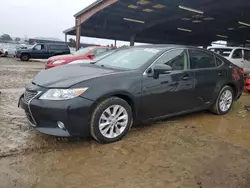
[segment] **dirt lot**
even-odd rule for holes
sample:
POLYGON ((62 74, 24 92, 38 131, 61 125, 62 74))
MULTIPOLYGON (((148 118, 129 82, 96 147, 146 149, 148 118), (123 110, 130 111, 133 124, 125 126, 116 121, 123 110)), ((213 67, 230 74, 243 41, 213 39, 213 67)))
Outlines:
POLYGON ((250 94, 244 94, 240 100, 236 102, 230 114, 223 116, 216 116, 207 112, 196 113, 175 118, 153 124, 132 129, 126 138, 119 142, 107 145, 101 145, 91 140, 61 139, 40 134, 33 130, 27 123, 23 111, 17 108, 17 101, 26 83, 30 82, 33 76, 45 66, 40 62, 23 62, 10 58, 0 58, 0 97, 0 186, 9 188, 16 187, 35 188, 80 187, 93 188, 97 187, 136 188, 142 187, 189 188, 250 188, 250 112, 246 112, 243 108, 243 104, 250 103, 250 94))

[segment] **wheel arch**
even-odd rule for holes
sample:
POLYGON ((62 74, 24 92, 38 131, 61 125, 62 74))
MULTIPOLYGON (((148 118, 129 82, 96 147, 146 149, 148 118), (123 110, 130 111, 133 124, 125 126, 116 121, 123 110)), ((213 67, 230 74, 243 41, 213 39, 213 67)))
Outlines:
MULTIPOLYGON (((235 83, 231 82, 228 83, 224 85, 226 85, 230 86, 233 90, 234 94, 234 101, 236 99, 238 91, 237 85, 235 83)), ((223 85, 223 87, 224 87, 224 86, 223 85)))
POLYGON ((30 53, 28 52, 23 52, 22 51, 21 56, 24 55, 28 55, 30 58, 30 53))
POLYGON ((133 115, 133 119, 135 120, 137 116, 137 108, 135 100, 132 94, 126 91, 115 91, 117 92, 108 93, 98 98, 92 106, 91 109, 91 114, 99 103, 109 98, 113 97, 117 97, 122 99, 126 101, 130 106, 132 110, 133 115))

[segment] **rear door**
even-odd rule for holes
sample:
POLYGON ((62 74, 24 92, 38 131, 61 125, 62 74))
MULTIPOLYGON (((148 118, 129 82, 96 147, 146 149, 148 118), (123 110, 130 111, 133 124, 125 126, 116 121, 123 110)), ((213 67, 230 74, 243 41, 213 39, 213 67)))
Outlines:
POLYGON ((215 91, 216 93, 216 87, 222 77, 226 77, 227 75, 226 71, 222 69, 220 65, 216 63, 216 59, 214 55, 214 54, 207 52, 203 50, 195 49, 191 49, 189 50, 190 58, 191 68, 194 72, 195 78, 195 88, 194 90, 195 104, 197 108, 209 105, 213 102, 214 96, 215 91))

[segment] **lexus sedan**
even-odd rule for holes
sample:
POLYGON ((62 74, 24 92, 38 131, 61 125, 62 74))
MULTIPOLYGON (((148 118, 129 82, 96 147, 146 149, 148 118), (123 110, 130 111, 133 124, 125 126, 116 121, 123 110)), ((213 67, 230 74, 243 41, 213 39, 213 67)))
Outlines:
POLYGON ((117 141, 123 138, 134 123, 144 122, 150 120, 155 120, 192 112, 203 110, 209 110, 218 115, 226 115, 230 110, 234 101, 238 99, 242 93, 244 85, 243 74, 243 69, 236 66, 221 56, 209 51, 193 47, 173 45, 148 45, 138 47, 124 48, 93 64, 76 64, 63 66, 47 70, 41 71, 27 87, 25 93, 20 97, 19 106, 25 110, 28 121, 37 130, 46 134, 58 136, 72 136, 83 137, 91 135, 93 138, 102 143, 108 143, 117 141))

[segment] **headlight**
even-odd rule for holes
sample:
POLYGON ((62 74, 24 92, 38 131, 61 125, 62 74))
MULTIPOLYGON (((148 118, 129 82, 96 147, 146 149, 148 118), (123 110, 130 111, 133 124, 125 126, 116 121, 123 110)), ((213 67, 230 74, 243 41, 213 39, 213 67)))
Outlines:
POLYGON ((57 60, 52 63, 53 64, 60 64, 65 62, 65 60, 57 60))
POLYGON ((66 100, 74 98, 80 95, 86 91, 87 91, 88 87, 84 88, 72 89, 51 89, 44 93, 40 98, 42 100, 66 100))

